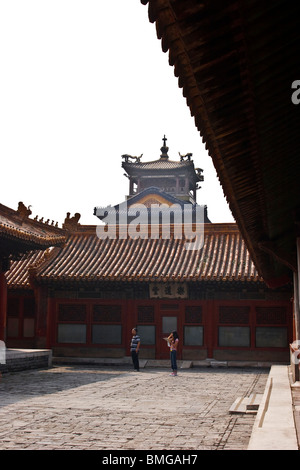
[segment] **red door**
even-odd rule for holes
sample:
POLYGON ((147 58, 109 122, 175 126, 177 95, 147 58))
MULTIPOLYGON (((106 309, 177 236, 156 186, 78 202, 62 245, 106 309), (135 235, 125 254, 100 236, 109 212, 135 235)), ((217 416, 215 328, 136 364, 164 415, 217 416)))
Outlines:
POLYGON ((182 330, 180 310, 180 306, 179 302, 174 303, 166 302, 161 301, 159 307, 159 312, 157 328, 157 336, 156 340, 157 350, 157 359, 168 359, 170 356, 170 350, 164 338, 167 338, 173 330, 178 331, 179 341, 178 353, 177 356, 179 360, 181 358, 182 342, 182 330))

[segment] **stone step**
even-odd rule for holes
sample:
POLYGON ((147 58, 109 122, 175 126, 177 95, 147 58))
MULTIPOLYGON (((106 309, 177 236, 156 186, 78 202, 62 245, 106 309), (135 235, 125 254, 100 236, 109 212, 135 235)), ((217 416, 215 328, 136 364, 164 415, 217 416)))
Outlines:
POLYGON ((249 398, 249 402, 247 405, 247 409, 250 410, 255 410, 257 411, 261 402, 263 394, 258 394, 252 393, 249 398))
POLYGON ((229 410, 229 413, 234 414, 256 414, 258 410, 262 398, 262 394, 254 394, 256 393, 252 394, 248 397, 241 397, 237 398, 229 410))

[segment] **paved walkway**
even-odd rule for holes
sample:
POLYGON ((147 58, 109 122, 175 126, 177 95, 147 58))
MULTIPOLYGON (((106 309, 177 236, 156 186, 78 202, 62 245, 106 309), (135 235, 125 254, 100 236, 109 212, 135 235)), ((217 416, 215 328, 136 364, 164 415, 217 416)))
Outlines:
POLYGON ((291 391, 292 397, 294 416, 295 426, 295 430, 298 442, 298 446, 300 450, 300 382, 294 382, 291 387, 291 391))
POLYGON ((255 393, 263 393, 267 382, 269 369, 223 369, 205 368, 180 370, 178 377, 170 377, 168 368, 147 368, 137 373, 126 367, 67 366, 61 365, 51 368, 3 374, 0 384, 0 450, 13 449, 51 450, 55 449, 134 450, 219 450, 227 449, 240 450, 247 449, 255 417, 250 414, 230 414, 229 409, 237 398, 255 393))

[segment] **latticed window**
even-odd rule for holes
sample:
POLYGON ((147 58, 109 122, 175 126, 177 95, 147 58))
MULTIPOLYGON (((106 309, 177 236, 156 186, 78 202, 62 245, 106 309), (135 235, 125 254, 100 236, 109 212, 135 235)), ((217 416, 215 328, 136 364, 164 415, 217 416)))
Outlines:
POLYGON ((139 306, 138 309, 138 323, 153 323, 154 321, 154 306, 139 306))
POLYGON ((185 318, 184 335, 184 346, 203 346, 203 327, 201 324, 203 320, 202 315, 202 307, 198 305, 196 306, 185 306, 185 315, 184 320, 185 318))
POLYGON ((120 305, 94 305, 93 308, 93 321, 96 322, 110 322, 117 323, 121 322, 121 316, 122 310, 120 305))
POLYGON ((220 306, 219 311, 219 323, 226 324, 249 324, 250 314, 250 307, 246 306, 220 306))

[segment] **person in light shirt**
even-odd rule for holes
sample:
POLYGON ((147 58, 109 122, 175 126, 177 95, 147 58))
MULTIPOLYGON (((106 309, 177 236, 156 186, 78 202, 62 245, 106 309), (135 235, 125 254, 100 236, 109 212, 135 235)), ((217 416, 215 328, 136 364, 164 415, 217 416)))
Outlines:
POLYGON ((171 375, 173 376, 177 376, 177 351, 179 340, 178 334, 177 331, 174 331, 169 335, 168 340, 168 344, 170 348, 170 355, 172 372, 171 375))

